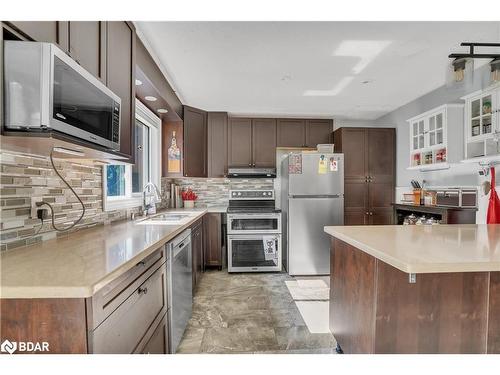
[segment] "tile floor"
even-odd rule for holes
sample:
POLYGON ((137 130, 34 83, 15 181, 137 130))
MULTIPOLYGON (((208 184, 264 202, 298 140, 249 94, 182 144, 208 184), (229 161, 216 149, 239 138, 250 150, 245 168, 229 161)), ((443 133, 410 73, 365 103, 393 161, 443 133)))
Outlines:
MULTIPOLYGON (((207 271, 203 275, 194 298, 193 314, 176 353, 335 353, 336 341, 330 332, 324 332, 325 321, 321 327, 313 327, 313 331, 323 333, 312 333, 306 324, 285 282, 296 280, 286 274, 267 274, 263 273, 249 274, 229 274, 225 271, 207 271)), ((317 312, 309 306, 305 310, 317 312)), ((319 308, 320 314, 324 314, 324 308, 319 308)))

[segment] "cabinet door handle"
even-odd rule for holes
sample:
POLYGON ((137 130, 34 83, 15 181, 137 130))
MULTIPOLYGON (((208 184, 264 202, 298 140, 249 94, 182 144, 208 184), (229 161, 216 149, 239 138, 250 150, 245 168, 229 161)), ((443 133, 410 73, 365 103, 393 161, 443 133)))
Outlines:
POLYGON ((139 287, 138 289, 138 293, 139 295, 144 294, 144 295, 147 294, 148 290, 147 287, 143 288, 139 287))
POLYGON ((366 212, 365 215, 369 215, 369 212, 366 212))
POLYGON ((373 212, 370 212, 369 215, 372 216, 373 216, 373 212))
POLYGON ((145 261, 141 261, 137 263, 136 266, 145 266, 146 262, 145 264, 145 261))

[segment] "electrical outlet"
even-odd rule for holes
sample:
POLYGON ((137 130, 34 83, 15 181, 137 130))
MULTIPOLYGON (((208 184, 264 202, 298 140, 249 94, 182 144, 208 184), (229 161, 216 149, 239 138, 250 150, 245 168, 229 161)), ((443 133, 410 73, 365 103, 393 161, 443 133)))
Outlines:
POLYGON ((35 219, 37 219, 37 212, 39 208, 39 206, 37 206, 37 203, 44 201, 42 197, 31 197, 31 209, 30 218, 35 219))
POLYGON ((46 208, 38 208, 37 213, 37 218, 41 220, 47 220, 49 217, 49 210, 46 208))

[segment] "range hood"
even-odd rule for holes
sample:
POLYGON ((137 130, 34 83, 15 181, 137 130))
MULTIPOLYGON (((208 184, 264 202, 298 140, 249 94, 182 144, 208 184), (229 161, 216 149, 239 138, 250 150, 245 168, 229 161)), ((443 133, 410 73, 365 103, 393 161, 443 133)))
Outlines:
POLYGON ((228 168, 228 173, 227 177, 230 178, 276 178, 276 168, 254 168, 248 167, 250 168, 228 168))

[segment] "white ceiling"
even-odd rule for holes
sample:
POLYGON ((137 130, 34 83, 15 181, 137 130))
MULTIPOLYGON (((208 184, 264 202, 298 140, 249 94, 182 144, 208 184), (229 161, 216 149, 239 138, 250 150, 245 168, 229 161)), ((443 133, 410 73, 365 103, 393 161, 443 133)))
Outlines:
POLYGON ((446 56, 452 51, 465 51, 458 44, 463 41, 477 41, 492 42, 500 40, 500 22, 136 22, 138 31, 160 63, 169 80, 184 104, 215 111, 226 111, 237 114, 315 116, 367 120, 377 118, 429 92, 445 83, 450 59, 446 56))

